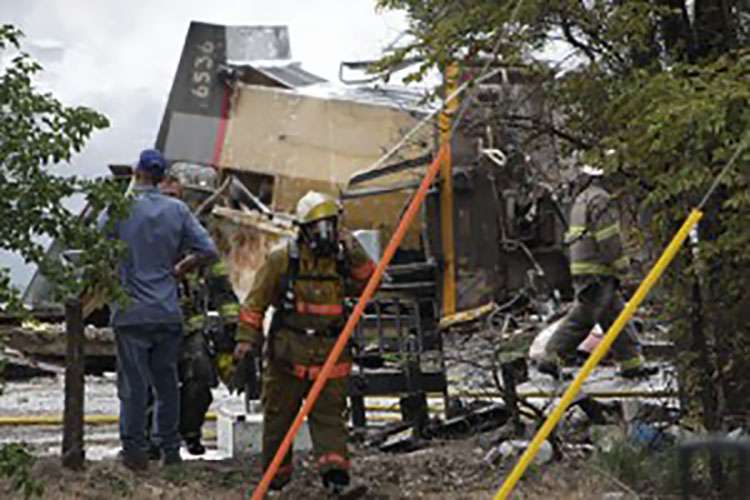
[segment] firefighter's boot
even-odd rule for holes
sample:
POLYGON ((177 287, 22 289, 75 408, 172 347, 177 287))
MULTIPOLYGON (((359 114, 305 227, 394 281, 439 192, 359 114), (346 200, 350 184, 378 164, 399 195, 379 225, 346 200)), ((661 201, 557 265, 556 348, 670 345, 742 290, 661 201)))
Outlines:
POLYGON ((329 494, 334 495, 339 495, 343 493, 350 484, 350 475, 346 470, 333 468, 321 474, 323 485, 329 494))

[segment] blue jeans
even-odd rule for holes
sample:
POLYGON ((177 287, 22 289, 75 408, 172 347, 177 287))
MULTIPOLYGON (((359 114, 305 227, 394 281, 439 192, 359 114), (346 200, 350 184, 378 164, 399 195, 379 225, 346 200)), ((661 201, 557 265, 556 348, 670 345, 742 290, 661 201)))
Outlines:
POLYGON ((154 426, 153 442, 165 452, 178 450, 180 446, 180 437, 178 431, 180 402, 177 364, 183 336, 181 324, 145 324, 114 327, 117 349, 117 368, 118 396, 120 400, 120 436, 124 453, 145 453, 148 447, 146 436, 146 415, 149 387, 153 387, 155 395, 154 426))

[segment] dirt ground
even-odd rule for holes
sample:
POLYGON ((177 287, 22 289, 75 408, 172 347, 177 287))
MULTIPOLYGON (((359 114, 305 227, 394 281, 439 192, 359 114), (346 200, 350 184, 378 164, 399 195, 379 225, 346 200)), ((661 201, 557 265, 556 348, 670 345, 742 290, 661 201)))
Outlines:
MULTIPOLYGON (((254 487, 260 480, 258 460, 209 462, 205 461, 186 462, 180 468, 161 469, 154 463, 147 473, 135 474, 112 460, 88 462, 84 471, 71 471, 61 468, 58 458, 46 457, 38 460, 32 471, 32 477, 44 484, 44 499, 109 499, 113 498, 156 499, 236 499, 245 497, 248 487, 254 487)), ((485 453, 478 445, 477 438, 431 444, 428 448, 405 454, 392 454, 354 449, 353 474, 355 484, 368 486, 364 499, 492 499, 511 463, 489 466, 482 461, 485 453)), ((515 498, 538 499, 628 498, 617 484, 601 476, 582 473, 567 463, 557 462, 530 471, 529 480, 522 483, 516 491, 515 498)), ((294 480, 280 493, 269 493, 269 498, 290 499, 305 499, 327 498, 309 456, 298 455, 294 480)), ((0 495, 4 498, 24 498, 9 492, 9 483, 0 481, 0 495)))
MULTIPOLYGON (((62 469, 56 456, 59 452, 59 427, 30 427, 4 428, 0 443, 23 441, 32 445, 38 458, 31 477, 44 485, 44 499, 110 499, 114 498, 155 499, 240 499, 260 481, 260 466, 257 460, 192 460, 177 469, 162 470, 155 463, 147 473, 137 475, 126 469, 112 458, 117 446, 116 426, 87 427, 87 453, 91 459, 84 470, 76 472, 62 469)), ((352 444, 354 484, 367 486, 367 492, 361 499, 492 499, 515 461, 514 457, 490 464, 484 461, 488 449, 480 445, 486 441, 486 435, 480 434, 468 438, 445 441, 430 441, 427 447, 408 453, 390 454, 352 444)), ((593 470, 580 460, 568 458, 538 467, 532 466, 514 492, 513 499, 618 499, 635 498, 621 483, 602 472, 593 470)), ((481 334, 449 336, 446 342, 448 376, 452 391, 480 391, 495 390, 491 375, 496 336, 489 331, 481 334)), ((7 416, 57 413, 62 411, 62 378, 56 377, 8 384, 5 393, 0 396, 0 414, 7 416)), ((297 453, 294 479, 282 493, 270 494, 268 498, 293 499, 327 498, 310 456, 297 453)), ((87 413, 92 415, 117 413, 113 376, 102 377, 87 377, 87 413)), ((10 492, 10 483, 0 479, 0 498, 24 498, 10 492)), ((532 373, 532 390, 548 389, 542 376, 532 373)), ((222 389, 215 394, 215 406, 228 398, 226 391, 222 389)), ((605 383, 612 378, 606 366, 598 371, 605 383)))

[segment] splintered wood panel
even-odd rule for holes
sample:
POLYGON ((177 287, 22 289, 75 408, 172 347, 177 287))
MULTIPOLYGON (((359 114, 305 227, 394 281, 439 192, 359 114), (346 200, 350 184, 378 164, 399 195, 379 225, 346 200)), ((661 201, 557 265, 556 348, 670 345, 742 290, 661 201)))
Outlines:
MULTIPOLYGON (((380 230, 381 235, 381 244, 383 250, 392 237, 399 220, 412 196, 414 190, 409 190, 362 198, 346 200, 344 204, 346 214, 345 219, 346 226, 351 228, 380 230)), ((418 215, 408 230, 399 248, 404 249, 420 249, 420 239, 424 222, 422 216, 418 215)))
MULTIPOLYGON (((240 86, 234 94, 221 161, 221 167, 272 175, 274 179, 272 209, 292 213, 299 198, 310 189, 317 190, 338 196, 354 173, 369 168, 416 124, 417 119, 408 112, 397 108, 348 100, 307 96, 291 91, 253 86, 240 86)), ((346 202, 346 226, 352 229, 382 229, 382 241, 388 242, 411 191, 359 199, 346 202)), ((415 139, 389 161, 418 157, 427 153, 431 146, 432 128, 427 125, 415 139)), ((420 228, 417 220, 402 246, 413 248, 418 245, 420 228)), ((410 177, 420 177, 412 171, 410 177)))
POLYGON ((213 235, 217 243, 219 250, 228 266, 229 277, 236 295, 241 302, 248 293, 257 272, 265 261, 265 257, 273 247, 294 234, 292 230, 275 224, 256 212, 246 213, 221 207, 217 207, 213 212, 215 219, 213 235))
MULTIPOLYGON (((386 106, 338 99, 304 96, 291 91, 251 86, 240 86, 234 95, 221 161, 222 166, 287 177, 327 182, 344 185, 353 173, 370 166, 389 148, 396 143, 417 121, 408 112, 386 106)), ((417 146, 414 155, 424 154, 424 149, 417 146)), ((403 153, 409 155, 408 147, 403 153)))

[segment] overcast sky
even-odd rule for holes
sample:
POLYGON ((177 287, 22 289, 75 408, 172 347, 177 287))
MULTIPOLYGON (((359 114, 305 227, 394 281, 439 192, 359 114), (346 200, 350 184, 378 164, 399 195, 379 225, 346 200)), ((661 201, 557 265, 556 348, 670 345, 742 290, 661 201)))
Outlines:
MULTIPOLYGON (((0 0, 0 23, 11 23, 21 28, 26 34, 25 47, 46 67, 42 83, 68 104, 84 104, 103 112, 111 120, 111 128, 95 135, 84 152, 74 159, 72 167, 77 174, 96 176, 105 173, 108 163, 132 162, 140 150, 153 145, 190 20, 229 25, 288 25, 293 59, 301 62, 304 68, 329 80, 336 82, 340 60, 373 59, 406 28, 405 14, 398 12, 375 12, 375 0, 13 0, 0 0)), ((0 266, 11 267, 15 283, 23 287, 30 277, 30 271, 16 257, 0 254, 0 266)))

